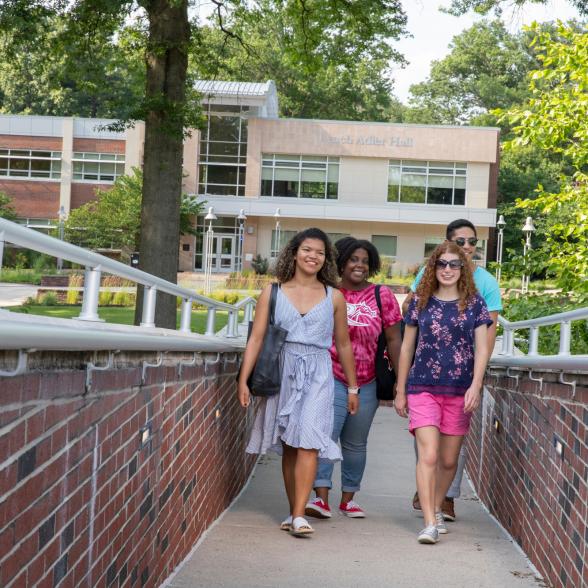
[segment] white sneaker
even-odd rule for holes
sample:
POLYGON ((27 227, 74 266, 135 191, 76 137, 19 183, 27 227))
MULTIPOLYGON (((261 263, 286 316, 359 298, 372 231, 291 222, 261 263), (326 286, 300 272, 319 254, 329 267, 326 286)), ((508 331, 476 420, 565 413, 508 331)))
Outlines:
POLYGON ((447 534, 448 532, 447 525, 446 527, 444 516, 442 512, 436 512, 435 515, 435 525, 439 534, 447 534))
POLYGON ((429 525, 422 530, 419 534, 417 539, 419 543, 424 544, 436 544, 439 540, 439 533, 435 525, 429 525))

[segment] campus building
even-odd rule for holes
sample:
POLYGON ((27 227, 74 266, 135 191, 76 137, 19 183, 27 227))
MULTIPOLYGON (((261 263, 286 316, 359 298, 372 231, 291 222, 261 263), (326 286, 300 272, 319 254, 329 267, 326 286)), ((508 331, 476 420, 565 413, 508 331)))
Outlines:
MULTIPOLYGON (((288 119, 278 118, 278 99, 274 83, 210 82, 197 82, 206 114, 206 126, 186 139, 184 146, 184 191, 207 201, 206 208, 212 207, 216 220, 197 219, 198 237, 182 237, 179 268, 186 271, 203 269, 205 232, 213 229, 212 271, 233 271, 241 262, 246 269, 256 254, 270 259, 296 231, 313 225, 323 229, 334 239, 347 235, 370 239, 399 271, 419 264, 444 237, 445 224, 457 218, 468 218, 479 228, 479 259, 484 264, 489 251, 488 240, 496 218, 499 128, 288 119)), ((44 226, 93 198, 96 187, 107 189, 119 175, 141 165, 144 133, 143 122, 123 132, 108 131, 109 120, 0 115, 0 190, 12 195, 19 216, 30 226, 44 226)))

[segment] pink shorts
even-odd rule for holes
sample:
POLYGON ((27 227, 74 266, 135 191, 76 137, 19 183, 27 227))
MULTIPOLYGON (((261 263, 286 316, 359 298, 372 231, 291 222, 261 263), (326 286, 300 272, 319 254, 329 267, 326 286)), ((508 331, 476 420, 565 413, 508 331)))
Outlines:
POLYGON ((414 430, 421 427, 430 426, 437 427, 442 434, 459 436, 467 434, 470 425, 471 413, 464 413, 464 396, 433 394, 426 392, 407 394, 407 398, 409 414, 409 430, 414 436, 414 430))

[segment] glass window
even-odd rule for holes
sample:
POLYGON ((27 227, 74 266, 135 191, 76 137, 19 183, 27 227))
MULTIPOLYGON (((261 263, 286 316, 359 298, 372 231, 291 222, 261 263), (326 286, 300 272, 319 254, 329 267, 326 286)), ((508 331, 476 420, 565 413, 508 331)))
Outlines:
POLYGON ((389 160, 388 196, 388 202, 396 202, 441 205, 465 205, 466 196, 465 191, 466 182, 467 164, 452 162, 434 162, 405 160, 389 160))
POLYGON ((87 181, 94 182, 113 183, 120 176, 124 175, 124 161, 125 159, 123 154, 84 152, 74 152, 72 161, 73 165, 73 180, 78 181, 87 181))
POLYGON ((271 238, 271 246, 270 257, 277 257, 286 244, 296 235, 296 231, 286 230, 280 230, 279 235, 279 243, 277 243, 276 229, 273 228, 271 238))
POLYGON ((372 235, 371 241, 378 251, 381 257, 395 257, 397 253, 397 236, 381 235, 372 235))
POLYGON ((247 120, 242 114, 248 111, 248 107, 216 105, 209 105, 206 125, 201 134, 199 171, 200 179, 198 190, 200 194, 243 196, 245 191, 246 163, 247 120))
POLYGON ((61 156, 61 152, 56 152, 36 150, 16 149, 0 149, 0 176, 17 178, 52 179, 59 179, 61 168, 60 162, 61 156))
POLYGON ((316 199, 337 199, 338 195, 339 171, 339 158, 319 156, 274 154, 262 154, 262 165, 261 192, 262 196, 311 198, 316 199), (269 182, 272 177, 274 182, 269 182))
POLYGON ((443 237, 429 237, 425 239, 424 250, 424 258, 427 259, 429 258, 436 247, 445 240, 443 237))

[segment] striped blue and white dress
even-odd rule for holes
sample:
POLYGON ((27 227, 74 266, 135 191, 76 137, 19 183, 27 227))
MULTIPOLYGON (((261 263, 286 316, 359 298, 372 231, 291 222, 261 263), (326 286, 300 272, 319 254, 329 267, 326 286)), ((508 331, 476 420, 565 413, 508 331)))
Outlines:
POLYGON ((275 323, 289 331, 281 355, 282 383, 280 393, 270 397, 257 399, 255 408, 256 412, 251 438, 246 449, 247 453, 264 454, 269 450, 282 454, 282 442, 294 448, 317 449, 319 458, 335 461, 342 459, 340 448, 331 438, 334 414, 334 382, 329 348, 332 344, 334 324, 334 310, 332 298, 332 288, 328 287, 325 298, 304 315, 300 314, 280 288, 278 292, 275 313, 275 323))

